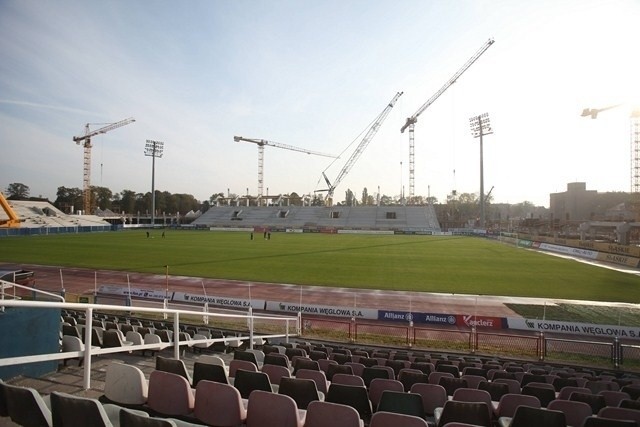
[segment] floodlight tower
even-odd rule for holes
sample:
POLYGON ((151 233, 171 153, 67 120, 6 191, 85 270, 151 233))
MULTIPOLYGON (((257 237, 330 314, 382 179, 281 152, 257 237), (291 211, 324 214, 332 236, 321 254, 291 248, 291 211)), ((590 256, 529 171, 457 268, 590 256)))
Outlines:
POLYGON ((155 228, 155 158, 161 158, 163 154, 164 142, 157 141, 151 140, 147 140, 145 146, 145 156, 149 156, 152 157, 152 203, 151 224, 151 228, 155 228))
POLYGON ((484 185, 483 158, 483 135, 493 134, 488 113, 484 113, 470 118, 470 126, 472 135, 475 139, 479 137, 480 143, 480 226, 483 230, 485 227, 485 208, 484 185))
POLYGON ((449 80, 416 111, 413 116, 406 119, 406 123, 400 129, 402 134, 408 127, 409 131, 409 199, 411 200, 414 196, 415 187, 414 160, 414 129, 419 116, 445 92, 449 87, 455 83, 470 66, 474 64, 487 49, 494 43, 494 39, 489 39, 449 80))

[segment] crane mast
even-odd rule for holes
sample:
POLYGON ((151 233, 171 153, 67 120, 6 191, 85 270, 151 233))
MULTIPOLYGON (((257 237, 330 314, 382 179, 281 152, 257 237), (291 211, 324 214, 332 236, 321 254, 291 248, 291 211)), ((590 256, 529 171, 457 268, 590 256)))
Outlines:
POLYGON ((82 144, 84 149, 83 162, 83 209, 85 213, 91 213, 91 191, 90 187, 91 165, 91 150, 92 146, 91 142, 91 138, 97 135, 106 133, 112 130, 126 125, 136 121, 132 118, 128 118, 118 122, 112 123, 93 131, 90 131, 90 125, 88 122, 85 126, 85 135, 73 137, 73 141, 78 145, 82 144))
POLYGON ((261 139, 247 138, 240 136, 234 136, 234 141, 238 142, 242 141, 256 144, 258 147, 258 196, 259 200, 263 196, 264 154, 264 146, 270 146, 287 150, 305 153, 311 155, 315 155, 333 158, 337 158, 337 156, 314 151, 289 145, 261 139))
POLYGON ((406 119, 406 122, 400 130, 402 134, 408 127, 409 131, 409 197, 412 198, 415 194, 415 157, 414 130, 418 117, 446 91, 449 87, 455 83, 458 79, 472 64, 476 62, 483 53, 494 43, 494 39, 490 39, 450 78, 450 79, 415 112, 412 116, 406 119))
POLYGON ((332 199, 335 189, 352 168, 355 163, 359 158, 375 135, 397 101, 404 92, 398 92, 379 115, 376 118, 374 122, 365 135, 338 175, 333 184, 332 185, 325 173, 323 171, 323 176, 328 186, 328 189, 318 191, 327 191, 327 199, 332 199))

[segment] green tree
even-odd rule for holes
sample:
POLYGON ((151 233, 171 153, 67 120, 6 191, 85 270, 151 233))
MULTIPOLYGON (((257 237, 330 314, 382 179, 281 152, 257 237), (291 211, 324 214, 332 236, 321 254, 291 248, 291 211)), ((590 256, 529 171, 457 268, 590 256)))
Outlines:
POLYGON ((137 193, 136 196, 134 208, 134 213, 138 213, 145 214, 150 213, 151 209, 151 192, 145 193, 137 193))
POLYGON ((111 190, 105 187, 91 186, 91 192, 92 194, 91 199, 96 206, 102 210, 111 209, 111 205, 113 197, 113 194, 111 190))
POLYGON ((28 199, 30 191, 30 187, 22 183, 11 183, 6 187, 7 198, 16 200, 21 199, 28 199))
POLYGON ((385 206, 393 205, 394 204, 393 199, 391 196, 385 195, 381 195, 380 198, 380 205, 385 206))
POLYGON ((347 189, 345 193, 345 199, 344 204, 347 206, 355 206, 356 202, 356 198, 354 193, 349 189, 347 189))
POLYGON ((290 204, 296 206, 302 206, 302 198, 295 192, 291 192, 289 196, 290 204))
MULTIPOLYGON (((196 211, 201 208, 201 204, 195 199, 193 195, 187 194, 175 194, 173 198, 173 203, 175 204, 175 208, 169 212, 173 214, 178 213, 183 214, 192 211, 196 211)), ((204 202, 206 203, 208 209, 208 202, 204 202)))
POLYGON ((438 199, 434 196, 430 196, 426 198, 426 202, 429 204, 436 204, 438 203, 438 199))
POLYGON ((225 198, 224 193, 220 192, 219 193, 215 193, 210 196, 209 201, 210 205, 216 206, 215 205, 217 204, 217 200, 220 196, 220 198, 225 198))
POLYGON ((64 212, 72 214, 75 213, 75 210, 80 209, 83 205, 83 193, 81 189, 77 188, 68 188, 63 186, 57 188, 57 197, 53 204, 56 207, 64 212))
POLYGON ((120 192, 121 199, 120 200, 120 210, 126 212, 124 213, 132 214, 136 211, 135 207, 136 203, 136 193, 131 190, 124 190, 120 192))
POLYGON ((420 206, 425 204, 424 197, 419 195, 417 196, 413 196, 409 198, 408 203, 409 205, 413 205, 420 206))
POLYGON ((367 187, 364 187, 362 193, 362 195, 361 200, 363 205, 368 205, 369 200, 369 196, 367 187))
POLYGON ((324 196, 320 193, 314 193, 311 203, 311 206, 324 206, 325 202, 324 200, 324 196))

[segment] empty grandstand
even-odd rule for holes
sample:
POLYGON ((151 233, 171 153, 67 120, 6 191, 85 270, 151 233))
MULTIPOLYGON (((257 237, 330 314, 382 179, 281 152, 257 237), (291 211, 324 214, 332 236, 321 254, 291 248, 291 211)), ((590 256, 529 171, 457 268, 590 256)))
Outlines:
POLYGON ((210 209, 192 223, 195 227, 204 228, 266 228, 283 231, 289 229, 308 231, 368 230, 373 231, 385 231, 397 233, 422 233, 429 234, 441 231, 433 206, 374 206, 352 207, 343 206, 325 207, 278 206, 270 207, 249 207, 245 206, 223 207, 215 207, 210 209))
MULTIPOLYGON (((19 228, 0 228, 0 235, 15 235, 38 234, 91 231, 107 231, 111 229, 111 225, 98 216, 92 215, 69 215, 54 207, 51 203, 43 201, 17 200, 7 201, 19 219, 19 228)), ((6 213, 0 209, 0 221, 7 218, 6 213)))

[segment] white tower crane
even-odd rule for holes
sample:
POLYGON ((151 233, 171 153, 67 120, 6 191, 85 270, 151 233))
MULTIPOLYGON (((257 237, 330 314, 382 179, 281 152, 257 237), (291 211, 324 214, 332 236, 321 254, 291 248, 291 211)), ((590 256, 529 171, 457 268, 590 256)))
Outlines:
POLYGON ((83 165, 83 207, 85 214, 90 213, 91 211, 91 191, 90 187, 91 175, 91 150, 92 146, 91 142, 91 138, 99 134, 103 134, 115 129, 129 124, 136 121, 132 118, 128 118, 118 122, 109 124, 108 125, 93 131, 90 131, 90 123, 85 124, 85 135, 73 137, 73 141, 78 145, 82 143, 84 148, 83 165))
POLYGON ((450 87, 474 62, 494 43, 494 39, 489 39, 443 86, 430 98, 410 117, 406 119, 406 123, 401 127, 401 134, 409 127, 409 196, 411 199, 414 195, 415 189, 415 173, 414 169, 415 165, 414 144, 414 128, 418 117, 450 87))
MULTIPOLYGON (((634 196, 634 202, 636 210, 640 208, 640 109, 633 109, 630 114, 631 152, 631 192, 634 196)), ((625 105, 621 103, 601 108, 585 108, 581 114, 582 117, 591 117, 591 119, 597 119, 599 113, 625 105)))
POLYGON ((241 141, 253 143, 258 146, 258 198, 260 199, 263 195, 263 182, 264 150, 264 146, 270 146, 283 149, 305 153, 311 155, 315 155, 333 158, 338 158, 335 156, 289 145, 279 143, 262 139, 247 138, 240 136, 234 136, 234 141, 237 142, 241 141))
POLYGON ((397 101, 404 92, 398 92, 378 116, 361 141, 332 184, 329 180, 324 172, 323 173, 324 178, 329 188, 322 190, 317 190, 317 192, 323 191, 327 191, 327 199, 330 205, 335 189, 350 170, 373 138, 397 101))

